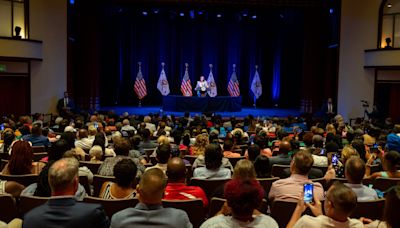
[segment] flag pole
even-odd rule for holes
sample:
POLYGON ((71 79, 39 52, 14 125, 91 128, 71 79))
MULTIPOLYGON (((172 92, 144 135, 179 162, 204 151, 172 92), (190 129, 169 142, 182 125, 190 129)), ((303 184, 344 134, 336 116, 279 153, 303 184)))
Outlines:
MULTIPOLYGON (((139 98, 138 108, 139 107, 143 106, 142 105, 141 102, 141 98, 139 98)), ((140 72, 141 70, 141 62, 138 62, 139 70, 140 72)))
MULTIPOLYGON (((256 110, 256 107, 257 109, 256 104, 257 99, 255 94, 252 95, 254 95, 253 98, 253 105, 256 110)), ((256 72, 258 69, 258 65, 255 65, 256 72)))

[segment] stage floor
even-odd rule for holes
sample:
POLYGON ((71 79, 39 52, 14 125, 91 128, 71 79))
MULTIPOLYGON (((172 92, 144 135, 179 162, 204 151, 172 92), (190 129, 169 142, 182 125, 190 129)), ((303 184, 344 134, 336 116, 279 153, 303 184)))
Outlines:
MULTIPOLYGON (((238 117, 245 117, 251 114, 255 117, 285 117, 290 115, 294 116, 298 116, 302 113, 299 110, 293 109, 264 108, 243 107, 241 112, 216 112, 224 117, 229 117, 233 116, 238 117)), ((142 107, 132 106, 108 106, 106 107, 100 107, 100 111, 105 111, 114 110, 117 114, 121 114, 127 111, 129 114, 146 115, 150 113, 157 113, 162 111, 162 106, 146 106, 142 107)), ((164 113, 168 115, 183 116, 184 112, 177 112, 165 111, 164 113)), ((197 114, 201 114, 198 112, 191 112, 192 115, 197 114)))

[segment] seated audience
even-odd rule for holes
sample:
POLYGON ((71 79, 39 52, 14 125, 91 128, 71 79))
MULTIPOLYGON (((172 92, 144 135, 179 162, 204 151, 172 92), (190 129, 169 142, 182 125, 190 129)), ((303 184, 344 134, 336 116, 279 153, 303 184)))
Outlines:
POLYGON ((192 145, 191 150, 195 156, 204 156, 206 146, 209 144, 209 139, 207 135, 205 134, 200 134, 196 136, 196 138, 195 143, 192 145))
POLYGON ((279 148, 278 154, 277 156, 273 156, 269 158, 269 171, 271 171, 274 164, 284 165, 288 165, 290 164, 292 159, 289 155, 288 153, 292 151, 291 143, 288 141, 285 140, 280 143, 279 148))
POLYGON ((231 171, 226 168, 222 167, 221 168, 223 155, 222 154, 222 150, 220 146, 215 144, 210 144, 206 146, 205 155, 205 167, 194 168, 193 177, 203 179, 216 179, 231 178, 231 171))
POLYGON ((171 200, 185 200, 197 198, 202 199, 204 208, 208 206, 208 202, 207 196, 201 188, 197 186, 188 186, 185 184, 186 178, 186 171, 187 173, 186 167, 182 159, 177 157, 173 157, 175 158, 170 159, 168 163, 166 173, 168 177, 168 183, 166 187, 165 192, 164 199, 171 200))
POLYGON ((361 217, 360 220, 361 221, 366 225, 363 227, 370 228, 395 228, 400 227, 400 221, 398 211, 399 213, 400 207, 400 185, 398 185, 391 188, 387 191, 386 190, 384 211, 382 220, 377 220, 373 221, 370 219, 361 217))
MULTIPOLYGON (((88 179, 89 184, 92 184, 93 180, 93 174, 90 169, 86 166, 80 166, 78 176, 81 177, 86 176, 88 179)), ((77 154, 76 150, 75 149, 71 149, 71 150, 66 151, 63 156, 65 158, 75 158, 79 161, 81 160, 81 156, 77 154)))
POLYGON ((166 173, 167 169, 167 164, 169 160, 171 157, 171 148, 170 144, 162 144, 157 148, 156 152, 156 156, 157 164, 151 167, 148 167, 146 170, 157 168, 161 170, 165 173, 166 173))
POLYGON ((351 158, 347 160, 345 167, 345 176, 348 181, 349 182, 344 184, 349 187, 354 191, 357 196, 357 201, 367 201, 379 199, 378 198, 377 192, 373 189, 366 186, 362 184, 362 181, 364 177, 365 173, 365 165, 364 161, 360 158, 356 157, 351 157, 351 158))
POLYGON ((97 163, 99 163, 103 162, 101 160, 103 156, 103 151, 101 147, 97 145, 93 146, 89 151, 90 158, 90 162, 97 163))
POLYGON ((192 226, 186 213, 181 210, 173 208, 163 208, 162 204, 161 204, 165 189, 166 183, 165 174, 159 169, 152 169, 145 172, 142 176, 139 184, 137 188, 139 203, 133 208, 127 208, 113 215, 111 222, 111 228, 128 227, 180 227, 184 228, 186 227, 191 228, 192 226))
POLYGON ((315 194, 314 197, 314 203, 305 203, 302 198, 298 200, 298 203, 286 228, 299 227, 322 228, 335 227, 342 228, 340 227, 364 228, 363 224, 358 219, 350 219, 349 216, 356 206, 357 202, 357 195, 348 187, 339 182, 336 182, 328 189, 324 203, 325 216, 323 213, 321 202, 315 194), (301 216, 307 207, 310 208, 315 217, 307 215, 301 216))
POLYGON ((247 150, 245 154, 245 157, 249 160, 253 162, 255 162, 256 158, 260 155, 260 147, 256 144, 252 144, 254 145, 250 145, 247 150))
POLYGON ((110 157, 106 158, 102 164, 100 166, 98 172, 99 175, 108 176, 113 176, 113 169, 116 163, 117 163, 121 160, 127 158, 131 159, 135 164, 138 170, 137 171, 136 178, 140 178, 145 169, 144 167, 137 158, 132 158, 128 157, 129 152, 130 148, 130 145, 128 140, 124 138, 119 139, 121 140, 116 140, 114 143, 114 150, 116 154, 116 156, 114 157, 110 157))
POLYGON ((88 132, 86 129, 80 129, 78 132, 78 138, 75 142, 75 147, 81 148, 81 149, 89 151, 92 146, 94 139, 89 139, 88 132))
POLYGON ((140 153, 139 146, 139 145, 141 141, 141 137, 139 135, 135 135, 130 138, 131 147, 129 153, 129 157, 135 158, 139 159, 142 164, 146 164, 147 162, 144 156, 140 153))
POLYGON ((137 130, 132 126, 131 126, 129 121, 128 119, 124 119, 122 122, 122 126, 123 125, 121 129, 121 131, 125 131, 129 132, 131 131, 135 132, 137 130))
POLYGON ((228 139, 224 141, 223 149, 224 149, 223 153, 224 157, 229 158, 233 158, 240 157, 241 155, 240 153, 232 152, 233 146, 234 146, 232 140, 228 139))
POLYGON ((300 151, 295 154, 291 163, 290 164, 290 168, 291 176, 285 179, 281 179, 274 182, 271 187, 268 198, 272 201, 277 200, 296 202, 300 199, 304 184, 309 183, 313 183, 314 188, 314 194, 318 200, 324 200, 324 192, 323 188, 321 184, 317 182, 314 183, 308 178, 309 171, 312 167, 313 163, 313 159, 310 153, 306 151, 300 151))
POLYGON ((157 147, 158 145, 158 144, 150 140, 150 138, 151 134, 149 129, 143 129, 141 132, 142 141, 139 145, 138 147, 141 154, 145 154, 144 149, 153 149, 157 147))
POLYGON ((13 130, 9 128, 7 128, 1 133, 1 137, 3 140, 2 144, 0 141, 0 153, 6 153, 10 154, 11 150, 11 146, 15 139, 15 134, 13 130))
POLYGON ((32 143, 32 146, 50 146, 50 144, 49 139, 45 136, 42 135, 42 129, 40 124, 35 124, 32 126, 31 133, 22 137, 23 140, 28 141, 32 143))
POLYGON ((101 205, 93 204, 89 204, 76 202, 75 198, 73 197, 78 188, 79 181, 78 176, 78 170, 79 164, 77 160, 73 158, 64 158, 53 163, 49 170, 49 183, 51 188, 52 196, 48 202, 29 211, 23 218, 23 227, 38 227, 42 228, 51 227, 62 227, 66 228, 87 227, 103 228, 109 227, 109 220, 104 211, 101 205))
POLYGON ((224 193, 227 202, 217 216, 210 218, 201 225, 202 228, 215 227, 253 227, 257 228, 259 227, 278 228, 278 225, 274 219, 267 215, 261 213, 256 210, 259 207, 264 196, 264 190, 256 180, 234 179, 226 183, 224 193))
POLYGON ((33 152, 31 144, 28 141, 17 141, 12 145, 11 154, 9 161, 2 170, 2 174, 11 175, 39 174, 45 165, 45 164, 41 162, 33 162, 33 152))
POLYGON ((260 155, 255 159, 254 164, 255 169, 257 176, 257 178, 266 178, 270 177, 270 172, 269 172, 267 167, 269 167, 269 159, 268 157, 263 155, 260 155))
POLYGON ((382 163, 384 171, 371 174, 371 171, 370 166, 372 158, 368 161, 366 169, 366 177, 368 177, 372 179, 375 179, 379 177, 388 178, 400 178, 400 170, 398 170, 396 166, 400 164, 400 153, 396 151, 390 151, 384 154, 382 163))
POLYGON ((102 187, 99 197, 106 199, 125 199, 134 198, 136 195, 136 187, 135 185, 137 168, 133 161, 129 159, 120 160, 115 166, 113 171, 115 178, 115 182, 105 182, 102 187))
POLYGON ((345 167, 346 161, 350 158, 354 156, 356 157, 360 157, 357 151, 350 145, 346 145, 343 149, 341 153, 341 162, 339 162, 339 166, 335 168, 336 176, 338 178, 345 178, 345 167))

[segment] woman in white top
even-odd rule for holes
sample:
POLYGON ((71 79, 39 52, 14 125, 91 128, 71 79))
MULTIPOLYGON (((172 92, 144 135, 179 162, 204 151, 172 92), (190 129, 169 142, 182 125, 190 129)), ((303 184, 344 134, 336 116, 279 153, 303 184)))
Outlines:
POLYGON ((199 97, 205 97, 207 92, 207 90, 209 87, 207 80, 206 82, 204 76, 200 76, 200 81, 197 81, 196 89, 199 97))
POLYGON ((194 178, 205 179, 222 179, 231 178, 231 172, 229 169, 221 167, 222 163, 222 160, 223 156, 221 147, 218 145, 213 143, 208 145, 207 145, 205 149, 205 167, 200 167, 195 169, 193 175, 194 178))

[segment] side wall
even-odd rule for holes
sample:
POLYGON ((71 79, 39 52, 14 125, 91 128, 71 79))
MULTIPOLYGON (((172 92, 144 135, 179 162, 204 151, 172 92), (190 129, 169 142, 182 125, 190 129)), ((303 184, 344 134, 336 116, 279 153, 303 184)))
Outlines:
POLYGON ((360 100, 367 100, 371 104, 373 103, 374 89, 374 69, 364 69, 364 50, 377 48, 378 23, 381 0, 342 0, 341 25, 339 64, 338 89, 338 113, 342 114, 348 121, 351 118, 363 116, 363 109, 360 100))
POLYGON ((31 113, 39 112, 43 113, 56 112, 56 107, 57 99, 62 96, 67 87, 67 0, 30 0, 30 39, 43 40, 43 61, 32 61, 31 68, 31 113))

